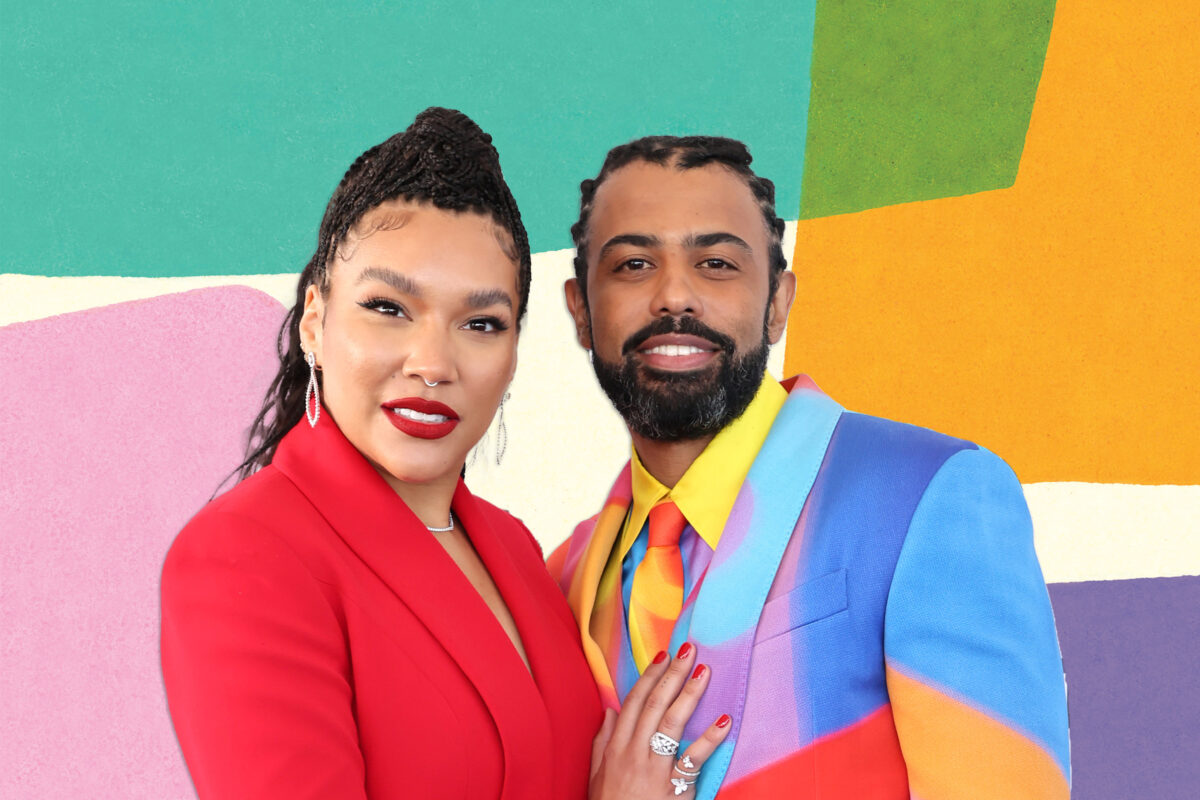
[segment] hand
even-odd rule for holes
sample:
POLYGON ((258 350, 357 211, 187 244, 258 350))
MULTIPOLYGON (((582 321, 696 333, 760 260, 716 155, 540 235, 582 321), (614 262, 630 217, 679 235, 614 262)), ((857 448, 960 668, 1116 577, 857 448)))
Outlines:
POLYGON ((680 761, 686 755, 694 766, 689 769, 674 758, 653 753, 650 746, 651 737, 658 732, 678 741, 711 677, 708 666, 693 667, 697 649, 686 642, 673 660, 664 651, 646 669, 626 698, 620 714, 607 710, 603 724, 594 741, 589 800, 635 800, 676 797, 671 778, 692 782, 696 778, 683 775, 678 769, 697 772, 730 731, 729 716, 723 715, 683 752, 678 754, 680 761))

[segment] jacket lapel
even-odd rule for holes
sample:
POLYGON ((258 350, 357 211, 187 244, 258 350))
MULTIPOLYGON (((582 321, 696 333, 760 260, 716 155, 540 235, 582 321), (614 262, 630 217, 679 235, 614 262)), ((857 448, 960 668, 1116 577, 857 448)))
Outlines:
POLYGON ((804 377, 796 380, 743 484, 695 602, 690 624, 689 639, 698 645, 699 658, 713 668, 713 678, 687 730, 687 739, 694 739, 719 715, 726 712, 733 717, 733 727, 727 739, 707 761, 697 788, 697 800, 714 797, 727 771, 741 726, 749 677, 751 651, 758 620, 781 560, 820 467, 843 409, 804 377))
POLYGON ((616 480, 600 513, 596 518, 580 525, 571 538, 571 549, 582 547, 582 553, 568 553, 568 581, 566 588, 568 602, 579 624, 585 656, 596 680, 603 704, 616 710, 620 705, 615 686, 616 677, 613 667, 617 660, 616 656, 627 633, 623 620, 619 581, 616 586, 606 586, 601 597, 601 580, 619 534, 632 499, 631 466, 627 463, 616 480))
MULTIPOLYGON (((536 790, 544 780, 546 793, 550 792, 550 776, 530 761, 551 746, 542 703, 532 677, 489 608, 449 555, 363 456, 349 443, 326 413, 312 429, 302 421, 281 442, 272 464, 296 484, 343 541, 422 622, 478 692, 496 724, 504 750, 506 787, 514 780, 536 790)), ((512 557, 493 541, 495 533, 474 499, 460 481, 453 507, 507 601, 515 596, 512 557)), ((527 609, 520 611, 529 629, 527 609)))

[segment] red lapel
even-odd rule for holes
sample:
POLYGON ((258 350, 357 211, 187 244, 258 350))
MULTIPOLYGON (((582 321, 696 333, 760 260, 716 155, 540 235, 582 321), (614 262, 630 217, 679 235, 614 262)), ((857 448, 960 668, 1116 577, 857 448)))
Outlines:
MULTIPOLYGON (((531 676, 489 608, 443 548, 363 456, 345 438, 327 413, 313 429, 304 420, 283 437, 272 464, 297 485, 335 532, 424 624, 477 690, 494 720, 503 745, 506 787, 516 785, 538 797, 552 793, 543 758, 553 747, 541 697, 531 676)), ((535 672, 549 660, 535 618, 537 598, 529 596, 508 549, 490 523, 488 515, 460 481, 452 503, 455 516, 459 518, 513 613, 535 672)))

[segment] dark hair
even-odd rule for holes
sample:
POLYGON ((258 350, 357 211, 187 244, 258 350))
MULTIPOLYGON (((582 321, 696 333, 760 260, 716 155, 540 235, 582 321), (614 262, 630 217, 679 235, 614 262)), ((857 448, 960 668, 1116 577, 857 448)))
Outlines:
POLYGON ((570 228, 576 251, 574 267, 581 294, 586 305, 587 229, 596 191, 613 172, 637 160, 685 170, 716 163, 724 166, 742 177, 758 203, 764 218, 769 237, 770 295, 774 294, 779 274, 788 267, 782 249, 784 222, 775 212, 775 190, 773 182, 754 173, 750 166, 752 158, 746 145, 738 140, 722 137, 700 136, 647 136, 618 146, 609 151, 597 177, 581 181, 580 219, 570 228))
POLYGON ((489 135, 468 117, 457 110, 432 107, 420 113, 406 130, 363 152, 348 169, 330 199, 319 228, 316 251, 299 276, 295 304, 285 318, 276 344, 281 364, 249 432, 245 459, 236 470, 239 480, 270 463, 280 440, 304 415, 304 401, 309 372, 298 332, 308 287, 315 284, 322 293, 328 290, 329 270, 340 246, 357 223, 370 211, 386 201, 400 198, 431 204, 439 209, 487 214, 512 237, 512 252, 508 253, 518 264, 518 326, 527 306, 531 271, 531 258, 528 239, 517 205, 503 176, 497 152, 489 135))

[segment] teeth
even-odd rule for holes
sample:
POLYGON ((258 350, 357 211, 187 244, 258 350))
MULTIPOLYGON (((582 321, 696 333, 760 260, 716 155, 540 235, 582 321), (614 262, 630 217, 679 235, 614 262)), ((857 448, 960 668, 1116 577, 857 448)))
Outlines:
POLYGON ((439 424, 447 421, 448 417, 443 415, 422 413, 408 408, 395 408, 391 410, 396 414, 410 420, 428 424, 439 424))
POLYGON ((699 354, 707 352, 701 348, 693 346, 667 345, 660 345, 645 351, 648 354, 653 354, 669 356, 673 357, 699 354))

